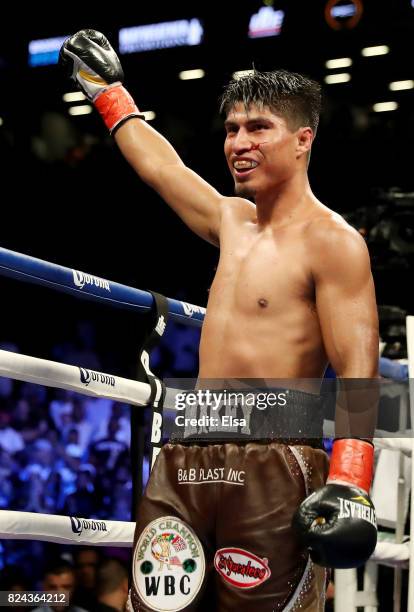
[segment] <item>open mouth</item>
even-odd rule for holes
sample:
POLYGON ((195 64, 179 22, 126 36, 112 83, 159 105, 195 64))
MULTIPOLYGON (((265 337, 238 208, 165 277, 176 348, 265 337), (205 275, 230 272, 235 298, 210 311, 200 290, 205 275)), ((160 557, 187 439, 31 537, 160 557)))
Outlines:
POLYGON ((258 165, 258 163, 252 160, 239 160, 234 162, 233 163, 233 167, 236 177, 246 176, 252 172, 258 165))

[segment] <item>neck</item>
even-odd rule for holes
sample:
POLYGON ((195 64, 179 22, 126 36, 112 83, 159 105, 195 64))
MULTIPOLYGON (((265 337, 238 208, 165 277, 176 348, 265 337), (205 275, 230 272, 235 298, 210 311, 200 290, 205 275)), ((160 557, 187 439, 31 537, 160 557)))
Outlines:
POLYGON ((299 217, 303 217, 304 209, 308 208, 310 203, 316 201, 310 187, 307 174, 296 174, 268 192, 257 194, 255 200, 258 225, 263 227, 272 225, 277 226, 292 222, 299 217))

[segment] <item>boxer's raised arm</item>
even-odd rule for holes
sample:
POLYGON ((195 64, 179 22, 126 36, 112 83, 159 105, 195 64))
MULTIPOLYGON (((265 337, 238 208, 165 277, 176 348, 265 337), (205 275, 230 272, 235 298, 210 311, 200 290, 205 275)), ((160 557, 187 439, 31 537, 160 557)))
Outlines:
POLYGON ((140 177, 160 194, 163 198, 195 233, 212 243, 218 246, 222 204, 225 198, 194 172, 186 167, 170 143, 154 129, 146 124, 134 101, 122 84, 124 76, 119 59, 104 35, 94 30, 82 30, 66 40, 61 49, 60 58, 62 64, 69 71, 70 75, 94 104, 114 137, 122 153, 140 177))
POLYGON ((134 119, 121 126, 115 135, 115 139, 123 155, 143 180, 155 190, 193 231, 201 237, 218 246, 221 211, 224 199, 215 189, 184 164, 176 152, 167 140, 150 126, 140 119, 134 119))

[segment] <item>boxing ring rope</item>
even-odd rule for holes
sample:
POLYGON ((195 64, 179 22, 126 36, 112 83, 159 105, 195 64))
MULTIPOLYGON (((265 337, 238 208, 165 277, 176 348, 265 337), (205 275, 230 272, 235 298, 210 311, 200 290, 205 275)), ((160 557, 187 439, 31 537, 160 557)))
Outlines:
POLYGON ((51 387, 59 388, 78 392, 88 396, 109 398, 121 402, 141 406, 147 405, 150 395, 150 388, 148 384, 79 367, 24 355, 7 351, 0 350, 0 376, 51 387))
POLYGON ((132 548, 133 542, 135 523, 131 522, 103 520, 99 519, 87 519, 75 517, 16 511, 0 510, 0 534, 2 539, 36 540, 71 545, 113 546, 132 548))
MULTIPOLYGON (((88 300, 141 313, 149 313, 153 304, 153 297, 150 293, 73 269, 68 268, 0 247, 0 274, 18 280, 47 287, 88 300)), ((104 397, 136 406, 147 406, 151 392, 149 384, 83 368, 11 352, 0 350, 0 376, 47 386, 75 391, 86 395, 100 398, 104 397)), ((80 544, 133 547, 134 523, 81 518, 2 510, 0 514, 0 537, 4 539, 34 539, 66 544, 80 544)), ((170 319, 183 324, 201 326, 207 309, 183 301, 167 298, 170 319)), ((177 390, 166 389, 164 407, 174 407, 173 399, 177 390)))
MULTIPOLYGON (((110 305, 119 308, 131 310, 142 313, 150 312, 153 301, 153 297, 149 292, 140 290, 86 273, 42 260, 6 249, 0 247, 0 275, 47 287, 85 299, 110 305)), ((207 309, 183 301, 167 298, 170 318, 177 322, 190 325, 201 326, 207 309)))
MULTIPOLYGON (((151 390, 149 384, 84 368, 2 350, 0 350, 0 376, 41 385, 78 392, 84 395, 100 398, 105 398, 137 406, 148 406, 151 390)), ((164 404, 165 408, 175 408, 174 399, 178 390, 167 388, 164 404)))

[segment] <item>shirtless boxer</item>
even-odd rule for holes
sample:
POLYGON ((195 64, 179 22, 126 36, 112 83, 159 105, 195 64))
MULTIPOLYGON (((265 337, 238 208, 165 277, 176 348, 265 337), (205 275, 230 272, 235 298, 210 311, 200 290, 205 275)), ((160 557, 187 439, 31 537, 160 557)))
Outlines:
MULTIPOLYGON (((368 253, 363 239, 342 218, 318 201, 310 189, 307 170, 311 148, 318 124, 320 105, 320 85, 302 76, 282 71, 255 74, 230 83, 222 98, 226 132, 224 151, 235 185, 236 197, 224 197, 186 166, 169 143, 144 121, 128 92, 122 87, 123 75, 119 60, 103 34, 86 29, 69 38, 63 45, 60 59, 102 116, 121 151, 143 181, 153 187, 195 233, 220 249, 220 262, 210 292, 200 345, 200 379, 322 379, 328 360, 340 378, 376 378, 378 360, 378 324, 374 290, 368 253)), ((134 610, 203 610, 236 611, 323 610, 324 566, 356 566, 366 560, 376 543, 375 514, 368 496, 372 475, 373 447, 363 439, 337 439, 334 445, 329 475, 324 451, 302 444, 276 442, 166 444, 158 457, 137 516, 131 605, 134 610), (157 571, 151 549, 161 536, 172 545, 168 562, 176 566, 169 574, 157 571), (298 507, 294 521, 302 541, 290 525, 298 507)), ((292 413, 305 405, 308 418, 317 404, 316 396, 294 391, 291 398, 292 413)))

